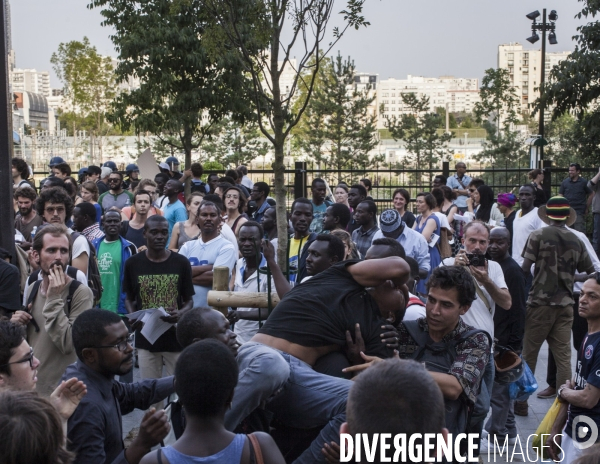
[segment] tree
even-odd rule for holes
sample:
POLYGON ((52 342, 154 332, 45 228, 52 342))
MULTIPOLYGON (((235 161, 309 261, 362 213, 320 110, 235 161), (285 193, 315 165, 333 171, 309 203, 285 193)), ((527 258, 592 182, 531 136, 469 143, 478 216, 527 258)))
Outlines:
POLYGON ((215 20, 213 35, 214 53, 218 55, 223 51, 232 50, 238 52, 245 65, 245 71, 251 76, 252 84, 250 91, 256 107, 260 130, 273 146, 275 158, 273 163, 279 243, 278 248, 278 259, 283 263, 286 259, 288 239, 287 232, 284 152, 286 140, 294 126, 298 123, 311 97, 316 77, 325 55, 338 41, 347 29, 369 25, 361 14, 364 0, 346 0, 346 9, 341 12, 344 22, 342 28, 333 28, 331 41, 323 54, 320 47, 328 40, 327 27, 333 12, 335 0, 202 0, 205 9, 215 20), (303 100, 293 107, 300 83, 308 89, 303 100), (282 87, 283 78, 289 79, 287 89, 282 87), (289 19, 291 27, 286 28, 289 19))
POLYGON ((354 82, 355 69, 354 62, 349 58, 344 61, 339 53, 335 60, 328 59, 324 61, 320 71, 322 77, 318 86, 314 88, 313 94, 300 122, 294 131, 295 139, 301 149, 308 153, 310 157, 327 168, 339 170, 338 181, 342 180, 340 171, 353 165, 368 168, 378 161, 378 157, 370 158, 368 153, 377 146, 376 116, 369 113, 369 107, 376 97, 369 97, 369 89, 358 90, 354 82))
MULTIPOLYGON (((61 112, 59 116, 72 135, 76 136, 78 130, 88 130, 91 137, 90 147, 91 151, 96 143, 100 149, 99 158, 102 162, 102 152, 104 137, 116 131, 106 122, 105 113, 108 106, 116 94, 115 76, 111 58, 99 55, 96 48, 91 45, 88 38, 84 37, 82 41, 73 41, 59 44, 58 51, 52 54, 51 61, 54 70, 63 84, 63 95, 68 104, 68 110, 61 112)), ((94 155, 92 151, 91 160, 94 163, 94 155)))
POLYGON ((237 121, 243 122, 250 113, 249 101, 244 91, 246 85, 241 63, 235 51, 223 49, 219 56, 208 53, 210 38, 205 37, 205 29, 212 19, 199 0, 155 0, 150 2, 138 0, 92 0, 90 8, 101 7, 105 25, 113 27, 116 32, 110 37, 119 53, 119 63, 116 69, 117 78, 120 83, 134 76, 139 80, 139 88, 120 94, 113 103, 110 119, 126 129, 133 127, 136 132, 149 132, 157 136, 163 145, 185 153, 185 168, 190 168, 192 150, 198 147, 204 138, 209 135, 213 124, 228 116, 237 121))
MULTIPOLYGON (((596 20, 577 27, 578 34, 572 37, 576 44, 573 52, 565 59, 552 68, 548 77, 548 82, 541 91, 541 96, 535 103, 535 111, 542 111, 546 108, 551 108, 553 122, 568 112, 573 112, 576 122, 574 127, 577 132, 578 138, 574 143, 584 149, 577 153, 577 161, 585 165, 598 165, 600 160, 600 108, 597 103, 600 93, 600 21, 596 20)), ((585 18, 595 18, 600 12, 600 2, 586 0, 581 12, 577 15, 578 19, 585 18)))
MULTIPOLYGON (((394 140, 403 140, 408 154, 407 161, 418 169, 428 166, 430 171, 442 160, 448 157, 449 152, 445 145, 452 137, 451 133, 438 134, 438 129, 442 124, 442 116, 436 112, 430 112, 429 96, 424 95, 420 98, 414 93, 402 93, 401 96, 404 109, 404 113, 398 118, 396 116, 388 117, 385 113, 385 106, 382 105, 381 111, 385 119, 385 124, 394 140)), ((422 185, 422 179, 419 175, 416 180, 417 185, 422 185)))

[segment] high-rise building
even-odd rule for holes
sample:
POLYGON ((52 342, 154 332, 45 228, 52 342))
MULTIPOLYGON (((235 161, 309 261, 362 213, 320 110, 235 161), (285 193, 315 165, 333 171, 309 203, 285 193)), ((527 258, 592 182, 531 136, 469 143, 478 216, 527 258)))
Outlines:
POLYGON ((23 69, 15 68, 10 73, 10 81, 13 92, 29 92, 42 95, 46 98, 51 96, 50 80, 48 71, 38 71, 34 69, 23 69))
MULTIPOLYGON (((498 68, 508 69, 512 85, 515 89, 521 105, 521 111, 529 113, 532 109, 532 104, 539 96, 539 89, 541 77, 541 50, 531 50, 523 49, 523 45, 519 43, 503 44, 498 46, 498 68)), ((550 52, 546 51, 545 70, 546 80, 552 67, 568 57, 571 52, 550 52)))

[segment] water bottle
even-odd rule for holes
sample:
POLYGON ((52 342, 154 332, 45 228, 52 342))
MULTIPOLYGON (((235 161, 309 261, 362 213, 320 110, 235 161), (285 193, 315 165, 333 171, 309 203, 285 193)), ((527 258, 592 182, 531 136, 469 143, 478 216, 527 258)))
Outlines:
POLYGON ((31 234, 31 242, 33 242, 38 227, 36 226, 35 225, 32 229, 30 236, 31 234))

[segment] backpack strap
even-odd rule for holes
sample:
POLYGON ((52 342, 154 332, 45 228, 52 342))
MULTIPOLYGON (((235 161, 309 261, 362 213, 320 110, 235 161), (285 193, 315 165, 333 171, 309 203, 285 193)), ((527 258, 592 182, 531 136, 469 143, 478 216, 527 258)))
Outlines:
MULTIPOLYGON (((39 290, 39 288, 42 282, 41 280, 35 280, 30 290, 28 297, 26 306, 25 310, 29 311, 30 305, 32 304, 36 297, 39 290)), ((36 332, 39 332, 40 330, 39 326, 36 320, 32 317, 31 321, 34 327, 36 332)))
POLYGON ((251 463, 260 464, 264 464, 264 461, 260 444, 257 437, 253 433, 246 436, 250 439, 250 452, 251 453, 250 460, 251 463))
POLYGON ((32 284, 39 279, 40 269, 38 269, 30 274, 25 285, 28 286, 32 284))
POLYGON ((75 280, 77 280, 77 274, 78 270, 76 267, 72 266, 67 266, 66 270, 66 274, 70 277, 75 280))
POLYGON ((82 283, 75 279, 73 279, 69 287, 69 291, 67 296, 65 308, 65 313, 68 317, 70 315, 71 309, 72 300, 75 292, 80 285, 82 285, 82 283))
POLYGON ((404 321, 402 322, 411 337, 414 340, 418 347, 418 350, 412 354, 412 359, 418 359, 421 354, 426 347, 429 341, 429 337, 428 333, 422 330, 419 325, 418 320, 412 320, 408 321, 404 321))
POLYGON ((161 448, 159 448, 156 455, 158 464, 163 464, 162 455, 162 453, 161 448))

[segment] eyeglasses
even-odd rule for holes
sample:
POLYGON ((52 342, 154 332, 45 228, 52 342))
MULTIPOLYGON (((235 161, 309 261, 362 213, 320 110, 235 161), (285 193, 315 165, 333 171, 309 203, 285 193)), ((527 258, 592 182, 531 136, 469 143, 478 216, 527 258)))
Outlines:
POLYGON ((61 214, 66 212, 66 211, 65 207, 54 207, 50 206, 52 207, 46 207, 45 210, 47 213, 52 214, 61 214))
POLYGON ((237 195, 229 194, 224 197, 227 199, 239 199, 239 196, 237 195))
POLYGON ((31 368, 33 369, 34 365, 33 367, 34 352, 32 347, 30 347, 30 352, 28 356, 18 361, 11 362, 1 366, 0 367, 3 367, 14 364, 18 364, 26 362, 29 362, 31 368))
POLYGON ((119 178, 110 178, 109 177, 108 182, 119 182, 122 180, 119 178))
POLYGON ((125 339, 114 345, 111 345, 97 346, 94 348, 114 348, 121 352, 126 350, 128 345, 132 345, 134 337, 133 334, 129 334, 126 339, 125 339))

